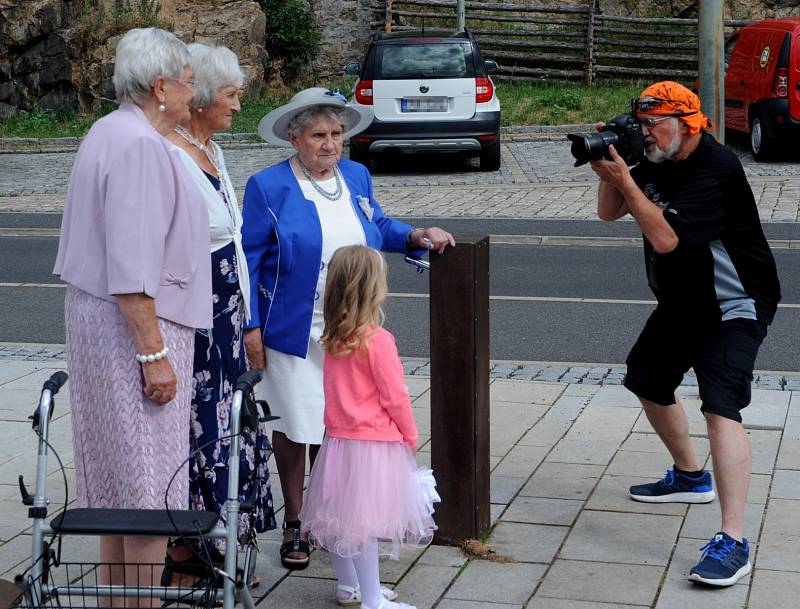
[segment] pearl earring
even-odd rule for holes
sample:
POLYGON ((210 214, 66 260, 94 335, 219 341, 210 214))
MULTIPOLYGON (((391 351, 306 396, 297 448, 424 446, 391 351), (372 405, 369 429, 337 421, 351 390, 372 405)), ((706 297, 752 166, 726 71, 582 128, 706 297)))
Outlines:
POLYGON ((198 107, 200 108, 197 108, 197 112, 200 113, 204 112, 202 107, 198 107))
POLYGON ((158 106, 158 110, 163 113, 164 112, 166 111, 166 106, 162 103, 158 106))

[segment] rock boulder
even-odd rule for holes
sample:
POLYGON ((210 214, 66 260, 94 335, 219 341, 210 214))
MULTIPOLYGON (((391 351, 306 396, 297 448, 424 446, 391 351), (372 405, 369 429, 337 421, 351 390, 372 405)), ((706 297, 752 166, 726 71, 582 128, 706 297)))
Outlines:
MULTIPOLYGON (((88 12, 84 0, 0 0, 0 116, 35 106, 54 109, 67 107, 74 110, 99 109, 103 99, 114 99, 112 76, 115 47, 122 33, 115 30, 112 10, 117 0, 98 0, 88 12)), ((263 45, 266 21, 263 13, 255 0, 162 0, 159 18, 162 26, 174 32, 185 41, 207 42, 227 46, 237 54, 246 73, 245 91, 248 95, 258 95, 262 90, 268 57, 263 45)))

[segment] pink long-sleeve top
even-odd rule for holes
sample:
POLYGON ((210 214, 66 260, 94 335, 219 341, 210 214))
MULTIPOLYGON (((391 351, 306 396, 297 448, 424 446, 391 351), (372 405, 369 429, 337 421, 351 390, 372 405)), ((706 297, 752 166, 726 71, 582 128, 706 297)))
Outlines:
POLYGON ((155 299, 157 316, 188 327, 207 328, 212 327, 212 312, 209 221, 206 205, 178 155, 177 148, 154 129, 138 106, 128 103, 93 124, 76 156, 64 209, 59 245, 54 271, 64 281, 98 298, 115 302, 117 294, 143 293, 155 299))
POLYGON ((327 435, 335 438, 386 441, 402 441, 415 450, 418 435, 402 367, 393 335, 382 327, 375 330, 369 339, 367 351, 357 350, 344 358, 337 358, 326 352, 324 358, 324 389, 325 401, 324 422, 327 435))

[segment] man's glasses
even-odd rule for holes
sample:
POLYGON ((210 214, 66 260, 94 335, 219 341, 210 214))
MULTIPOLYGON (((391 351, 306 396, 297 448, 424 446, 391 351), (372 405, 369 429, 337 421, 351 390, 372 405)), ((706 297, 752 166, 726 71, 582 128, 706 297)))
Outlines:
POLYGON ((673 114, 656 118, 652 118, 648 117, 644 118, 638 117, 637 118, 641 124, 649 128, 653 128, 657 124, 663 121, 667 120, 671 118, 676 118, 684 115, 677 115, 673 114))

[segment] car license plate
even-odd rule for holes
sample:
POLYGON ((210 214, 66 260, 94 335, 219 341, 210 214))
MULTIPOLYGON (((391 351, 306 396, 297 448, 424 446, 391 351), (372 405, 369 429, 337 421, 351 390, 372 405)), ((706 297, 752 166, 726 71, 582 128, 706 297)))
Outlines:
POLYGON ((401 112, 443 112, 447 111, 447 97, 432 97, 430 98, 405 98, 401 99, 401 112))

